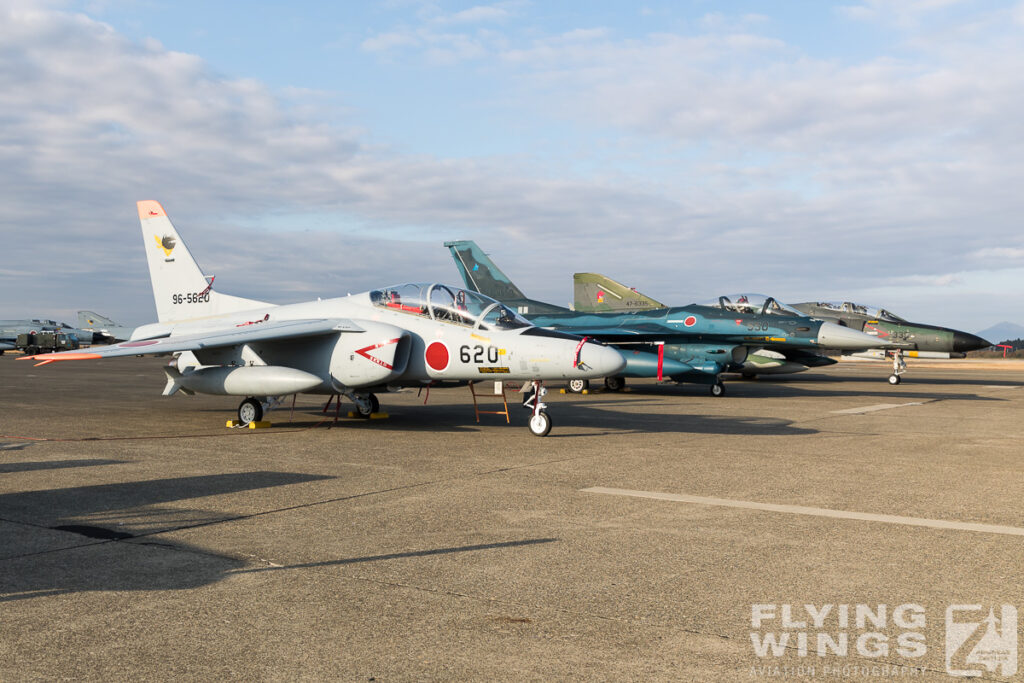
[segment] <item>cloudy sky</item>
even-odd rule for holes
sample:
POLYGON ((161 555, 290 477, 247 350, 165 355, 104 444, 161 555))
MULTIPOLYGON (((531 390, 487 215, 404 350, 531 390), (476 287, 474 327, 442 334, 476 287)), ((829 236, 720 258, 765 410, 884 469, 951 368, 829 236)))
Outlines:
POLYGON ((155 319, 135 207, 138 199, 159 199, 220 291, 283 303, 344 294, 399 281, 457 279, 443 239, 476 239, 529 296, 566 304, 574 271, 601 271, 670 304, 682 304, 736 291, 766 292, 783 300, 852 299, 887 307, 914 319, 978 330, 1002 320, 1024 322, 1024 16, 1024 3, 981 0, 866 0, 786 2, 494 2, 191 2, 186 0, 0 1, 0 317, 74 317, 75 310, 89 308, 129 324, 155 319))

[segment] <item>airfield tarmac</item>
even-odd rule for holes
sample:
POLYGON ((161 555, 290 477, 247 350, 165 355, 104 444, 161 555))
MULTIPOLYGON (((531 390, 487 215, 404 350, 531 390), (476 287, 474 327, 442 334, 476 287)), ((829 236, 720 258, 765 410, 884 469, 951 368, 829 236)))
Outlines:
MULTIPOLYGON (((739 680, 947 679, 947 607, 979 605, 952 618, 973 623, 1024 606, 1024 420, 1024 372, 1019 364, 912 364, 903 384, 889 387, 884 363, 850 363, 779 379, 728 382, 725 398, 711 398, 704 387, 633 381, 626 394, 548 395, 554 427, 548 439, 530 436, 525 411, 514 405, 511 426, 495 415, 474 421, 468 389, 434 390, 426 407, 414 391, 380 397, 389 420, 325 422, 315 399, 301 397, 292 423, 287 408, 271 413, 272 429, 225 429, 238 403, 234 397, 162 397, 161 359, 128 359, 37 367, 0 356, 0 679, 261 679, 420 680, 459 679, 739 680), (784 605, 793 621, 807 620, 804 605, 835 606, 819 628, 782 625, 784 605), (752 639, 790 631, 792 639, 779 655, 757 656, 752 639), (817 633, 849 638, 847 655, 816 655, 817 633), (884 625, 855 624, 856 605, 888 606, 884 625), (774 617, 752 627, 753 604, 769 605, 774 617), (915 645, 916 658, 899 654, 900 637, 915 645), (849 624, 839 624, 837 605, 849 605, 849 624), (798 632, 808 633, 809 653, 801 657, 798 632)), ((967 667, 984 625, 951 646, 953 667, 967 667)))

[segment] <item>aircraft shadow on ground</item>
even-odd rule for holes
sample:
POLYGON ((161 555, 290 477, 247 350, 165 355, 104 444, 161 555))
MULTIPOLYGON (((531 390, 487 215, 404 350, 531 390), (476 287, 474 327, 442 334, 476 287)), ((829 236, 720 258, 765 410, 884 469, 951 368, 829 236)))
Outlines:
MULTIPOLYGON (((601 434, 626 432, 781 436, 813 434, 818 430, 792 426, 792 420, 746 416, 712 416, 690 414, 620 411, 615 408, 653 402, 642 398, 616 398, 617 394, 609 394, 607 399, 584 398, 581 402, 557 400, 548 405, 555 427, 549 437, 570 436, 580 439, 583 435, 558 434, 559 427, 585 427, 602 429, 601 434)), ((504 427, 525 432, 529 413, 518 401, 509 401, 510 423, 506 423, 504 415, 482 414, 479 425, 475 419, 472 404, 449 404, 430 406, 381 406, 390 414, 387 419, 364 420, 344 417, 337 422, 310 421, 310 417, 320 413, 307 410, 296 410, 295 421, 288 421, 288 412, 272 413, 268 416, 277 428, 284 430, 316 427, 373 432, 476 433, 481 427, 504 427)), ((501 409, 501 403, 481 404, 481 410, 501 409)))
MULTIPOLYGON (((804 374, 800 373, 792 375, 760 376, 755 380, 743 380, 738 376, 732 377, 726 376, 726 381, 737 384, 757 384, 761 383, 772 384, 780 384, 804 382, 825 383, 845 382, 858 383, 876 383, 885 385, 891 372, 887 370, 876 375, 850 375, 804 374)), ((961 377, 956 378, 932 377, 922 377, 915 375, 912 367, 903 377, 903 381, 908 385, 944 385, 967 386, 1022 386, 1021 382, 1006 380, 972 379, 961 377)))
MULTIPOLYGON (((645 413, 617 411, 615 401, 580 404, 559 404, 553 415, 556 426, 560 424, 577 426, 600 427, 622 432, 643 433, 670 433, 763 436, 799 436, 819 433, 817 429, 793 426, 793 421, 780 418, 740 415, 706 415, 691 413, 676 413, 666 414, 649 412, 645 413)), ((551 436, 558 436, 553 430, 551 436)))
MULTIPOLYGON (((1005 401, 1009 397, 995 396, 983 396, 971 393, 931 392, 912 391, 912 386, 891 387, 884 383, 875 390, 830 388, 824 383, 809 387, 783 382, 763 382, 759 380, 752 382, 726 382, 727 394, 713 400, 720 401, 766 398, 775 399, 805 397, 864 397, 873 399, 922 400, 1005 401)), ((685 385, 642 385, 633 387, 627 396, 641 396, 667 398, 674 397, 681 399, 696 398, 709 398, 703 386, 685 385), (695 395, 694 390, 700 390, 695 395)), ((601 393, 602 399, 616 395, 612 393, 601 393)))
MULTIPOLYGON (((26 535, 10 533, 0 536, 0 602, 81 591, 168 590, 194 588, 220 580, 226 573, 244 566, 244 561, 180 543, 159 541, 156 537, 136 536, 115 527, 121 515, 131 523, 147 513, 142 508, 171 502, 333 478, 329 476, 281 472, 246 472, 0 494, 0 518, 11 524, 44 529, 46 534, 63 542, 60 546, 40 549, 38 545, 28 548, 19 546, 26 535), (103 528, 89 524, 98 518, 105 521, 103 528), (53 534, 69 534, 63 539, 53 534)), ((220 514, 219 519, 229 519, 235 515, 220 514)))
POLYGON ((0 463, 0 473, 9 473, 60 469, 97 466, 116 464, 122 464, 128 461, 104 459, 67 459, 69 460, 14 462, 0 463))
POLYGON ((19 451, 25 449, 34 444, 32 443, 34 442, 25 441, 21 442, 6 442, 0 443, 0 453, 11 451, 19 451))

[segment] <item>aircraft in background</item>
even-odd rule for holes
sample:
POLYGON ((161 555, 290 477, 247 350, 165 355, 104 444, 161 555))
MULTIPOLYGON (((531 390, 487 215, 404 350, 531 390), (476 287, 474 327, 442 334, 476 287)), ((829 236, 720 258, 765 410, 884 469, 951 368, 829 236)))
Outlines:
POLYGON ((616 349, 535 327, 502 304, 478 293, 439 284, 404 284, 345 297, 279 306, 214 292, 159 203, 148 200, 137 205, 159 322, 137 327, 128 341, 85 352, 66 352, 29 357, 47 364, 57 361, 107 358, 125 356, 181 354, 166 371, 165 396, 179 392, 245 396, 237 410, 241 424, 257 421, 284 396, 303 393, 345 396, 354 402, 358 413, 367 417, 380 408, 376 393, 404 386, 424 386, 436 381, 521 380, 531 383, 529 431, 542 437, 551 429, 540 381, 599 378, 622 370, 625 361, 616 349))
POLYGON ((103 343, 112 343, 129 340, 135 328, 117 324, 112 320, 92 311, 78 311, 78 325, 84 330, 89 330, 107 340, 103 343))
POLYGON ((17 337, 22 334, 28 334, 40 332, 57 332, 76 337, 79 343, 87 344, 104 343, 102 334, 98 337, 90 330, 73 328, 65 323, 52 320, 26 319, 24 320, 0 320, 0 355, 5 351, 15 350, 17 337))
MULTIPOLYGON (((575 273, 574 278, 574 311, 579 312, 616 312, 653 310, 667 307, 654 299, 601 274, 593 273, 575 273)), ((805 371, 810 368, 827 366, 839 362, 833 358, 803 349, 762 347, 757 349, 752 348, 739 368, 733 370, 749 380, 760 374, 790 374, 805 371)), ((792 318, 806 317, 803 313, 787 307, 764 295, 736 295, 731 298, 723 297, 698 304, 753 315, 779 315, 792 318), (735 306, 730 301, 738 302, 735 306)))
MULTIPOLYGON (((615 313, 578 312, 527 298, 472 241, 445 242, 467 286, 517 309, 535 325, 599 340, 622 349, 627 365, 622 373, 605 379, 605 386, 613 390, 622 389, 626 377, 667 377, 674 381, 708 384, 713 397, 724 395, 721 373, 740 371, 752 350, 764 349, 785 354, 806 354, 811 363, 814 349, 871 348, 878 340, 860 332, 828 322, 812 320, 802 316, 792 317, 736 313, 713 307, 694 305, 615 313)), ((587 385, 582 381, 570 383, 570 390, 580 391, 587 385)))
POLYGON ((946 327, 910 322, 884 309, 871 307, 850 302, 803 302, 791 306, 809 316, 834 322, 854 330, 859 330, 878 339, 883 344, 899 345, 897 349, 876 348, 865 351, 851 352, 854 357, 889 359, 893 361, 893 373, 888 377, 889 384, 898 385, 906 368, 904 357, 945 359, 965 357, 967 352, 993 346, 990 342, 976 335, 946 327))

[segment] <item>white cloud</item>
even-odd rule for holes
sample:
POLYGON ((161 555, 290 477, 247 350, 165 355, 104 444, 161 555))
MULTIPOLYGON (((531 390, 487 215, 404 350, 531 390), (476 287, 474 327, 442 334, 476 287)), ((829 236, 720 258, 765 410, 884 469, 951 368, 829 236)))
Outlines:
POLYGON ((361 43, 361 47, 365 50, 371 52, 376 52, 392 50, 398 48, 416 46, 421 42, 413 33, 393 31, 379 34, 366 39, 361 43))
POLYGON ((509 11, 499 6, 476 6, 457 12, 442 19, 443 23, 464 23, 499 22, 508 18, 510 15, 509 11))

